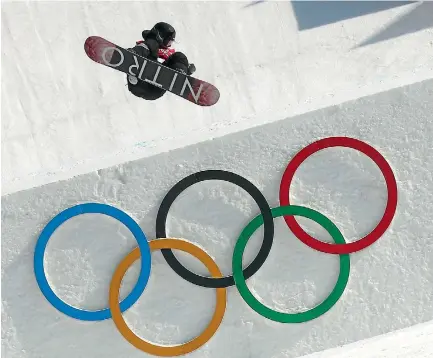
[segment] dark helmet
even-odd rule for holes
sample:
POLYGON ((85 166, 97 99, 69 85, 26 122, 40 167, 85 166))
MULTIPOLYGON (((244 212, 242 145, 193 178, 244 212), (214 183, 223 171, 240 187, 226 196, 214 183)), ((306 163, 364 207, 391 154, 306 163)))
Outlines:
POLYGON ((175 40, 176 32, 174 28, 169 24, 164 22, 160 22, 156 24, 155 24, 153 28, 151 29, 151 33, 155 34, 156 39, 160 46, 166 47, 170 47, 172 42, 175 40))

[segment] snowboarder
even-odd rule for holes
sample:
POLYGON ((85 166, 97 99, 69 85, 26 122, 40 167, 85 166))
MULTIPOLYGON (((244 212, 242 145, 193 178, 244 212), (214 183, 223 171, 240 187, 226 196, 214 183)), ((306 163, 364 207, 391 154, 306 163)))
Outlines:
MULTIPOLYGON (((173 69, 187 75, 190 75, 195 72, 195 68, 194 64, 189 64, 187 57, 181 52, 177 52, 171 47, 176 38, 176 31, 170 24, 163 22, 159 22, 150 30, 144 30, 142 33, 143 40, 137 41, 135 47, 126 49, 150 60, 161 62, 165 66, 173 69)), ((136 96, 148 100, 155 100, 161 97, 165 94, 166 90, 157 87, 153 85, 139 80, 134 76, 128 74, 127 79, 129 91, 136 96)))

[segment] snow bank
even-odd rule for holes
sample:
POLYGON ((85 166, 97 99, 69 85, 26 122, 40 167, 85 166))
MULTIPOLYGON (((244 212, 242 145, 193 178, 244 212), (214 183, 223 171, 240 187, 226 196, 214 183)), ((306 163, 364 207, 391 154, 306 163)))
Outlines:
MULTIPOLYGON (((432 145, 433 81, 431 80, 247 130, 160 154, 2 197, 2 351, 6 357, 20 358, 29 357, 147 357, 121 337, 111 319, 101 322, 81 322, 59 313, 44 298, 37 287, 33 272, 33 253, 38 236, 51 217, 70 206, 85 202, 108 203, 129 213, 138 223, 150 240, 155 239, 155 219, 158 208, 165 194, 177 181, 198 170, 217 169, 232 171, 245 177, 258 187, 272 207, 279 206, 278 193, 281 176, 289 161, 300 149, 320 138, 343 135, 363 140, 378 150, 390 164, 397 179, 399 200, 396 214, 391 226, 375 244, 360 252, 350 255, 351 267, 349 281, 341 300, 326 314, 306 323, 280 324, 261 317, 244 302, 235 287, 229 288, 224 319, 215 336, 202 348, 187 357, 254 357, 277 358, 297 357, 369 338, 433 319, 432 172, 432 145)), ((386 202, 386 188, 380 172, 370 159, 351 149, 332 148, 313 155, 298 169, 291 191, 292 203, 313 208, 330 218, 339 228, 347 241, 355 241, 372 230, 383 213, 386 202)), ((57 295, 75 307, 92 310, 107 306, 109 285, 115 267, 136 244, 131 234, 113 219, 93 214, 72 218, 55 232, 49 243, 45 258, 48 279, 57 295)), ((307 247, 294 237, 280 217, 275 221, 275 238, 270 254, 264 265, 247 283, 258 300, 274 309, 285 312, 300 312, 314 307, 327 297, 335 284, 339 271, 338 257, 321 253, 307 247)), ((232 184, 212 181, 195 184, 181 194, 170 209, 167 227, 169 236, 182 237, 201 246, 213 257, 224 274, 230 273, 233 247, 240 232, 258 212, 257 206, 245 192, 232 184)), ((129 326, 141 337, 160 344, 179 344, 196 336, 207 326, 215 306, 215 290, 200 288, 181 279, 166 263, 159 251, 152 254, 151 278, 145 291, 136 304, 124 314, 129 326)), ((244 255, 244 265, 252 261, 261 243, 262 227, 253 236, 244 255)), ((121 296, 125 297, 135 284, 139 268, 137 262, 128 272, 122 284, 121 296)), ((202 265, 188 254, 177 254, 182 263, 199 274, 208 275, 202 265)), ((330 239, 317 225, 306 219, 298 221, 308 232, 325 241, 330 239)))
POLYGON ((426 358, 431 357, 433 350, 433 320, 423 324, 419 324, 411 327, 351 344, 343 347, 331 349, 323 352, 315 353, 302 358, 369 358, 373 357, 378 358, 400 358, 407 357, 426 358))

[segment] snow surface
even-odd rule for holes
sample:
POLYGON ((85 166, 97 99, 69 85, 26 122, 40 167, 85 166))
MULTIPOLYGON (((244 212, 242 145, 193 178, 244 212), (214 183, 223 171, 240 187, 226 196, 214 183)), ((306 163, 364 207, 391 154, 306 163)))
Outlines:
MULTIPOLYGON (((48 221, 59 212, 77 203, 98 202, 111 204, 131 214, 151 241, 155 238, 155 217, 163 196, 180 179, 200 169, 224 169, 242 175, 258 187, 273 208, 279 205, 278 192, 282 173, 292 157, 310 142, 329 136, 348 136, 363 140, 381 152, 396 174, 399 194, 397 213, 388 231, 373 246, 352 255, 349 283, 340 301, 326 314, 303 324, 281 324, 267 320, 250 309, 233 286, 227 289, 227 309, 222 323, 212 340, 187 357, 252 357, 276 358, 303 357, 432 357, 433 295, 432 192, 433 34, 430 28, 357 49, 357 45, 399 16, 421 5, 411 4, 298 33, 289 3, 261 3, 247 8, 245 3, 127 3, 80 2, 60 3, 2 3, 2 72, 2 187, 2 236, 2 355, 9 358, 108 357, 152 357, 131 346, 117 331, 112 321, 81 322, 57 312, 40 293, 33 275, 33 252, 39 234, 48 221), (97 33, 121 44, 136 38, 146 24, 163 13, 172 21, 179 10, 192 12, 176 24, 180 33, 203 33, 203 27, 190 21, 196 11, 211 35, 198 46, 183 35, 180 46, 193 58, 201 76, 217 83, 224 96, 215 108, 201 109, 171 95, 153 104, 137 100, 125 93, 124 79, 80 55, 85 37, 97 33), (228 29, 237 30, 227 43, 220 39, 228 29), (221 60, 206 61, 202 54, 220 54, 221 60), (268 43, 266 31, 279 32, 273 43, 268 43), (21 46, 29 37, 41 42, 21 46), (245 60, 227 66, 237 56, 245 60), (247 43, 243 30, 249 28, 247 43)), ((331 219, 350 243, 374 229, 386 206, 386 187, 380 172, 371 160, 351 149, 332 148, 313 155, 298 169, 291 191, 292 203, 314 208, 331 219)), ((45 257, 47 277, 55 292, 70 305, 91 310, 107 307, 109 283, 115 267, 136 244, 129 230, 113 219, 89 213, 67 221, 52 235, 45 257)), ((298 241, 281 218, 276 218, 274 244, 265 265, 247 282, 254 295, 267 306, 282 312, 299 312, 313 307, 325 299, 334 286, 339 272, 338 257, 317 252, 298 241)), ((171 206, 167 228, 168 235, 185 238, 207 250, 225 275, 230 273, 234 242, 243 228, 259 211, 248 194, 232 184, 210 181, 196 184, 184 191, 171 206)), ((197 287, 180 278, 166 263, 160 252, 153 252, 151 280, 141 298, 123 315, 134 332, 152 342, 169 345, 182 343, 199 334, 211 318, 215 304, 215 290, 197 287)), ((262 227, 252 236, 244 255, 244 265, 252 261, 261 243, 262 227)), ((124 278, 120 296, 125 297, 135 284, 139 269, 137 261, 124 278)), ((182 263, 199 274, 208 275, 202 264, 187 254, 176 253, 182 263)), ((331 240, 316 223, 299 219, 303 228, 322 241, 331 240)))
POLYGON ((433 77, 432 27, 422 31, 414 31, 413 26, 423 24, 433 26, 433 19, 425 15, 433 13, 433 2, 395 7, 304 31, 298 31, 298 22, 306 21, 294 9, 290 2, 265 2, 250 6, 251 2, 191 2, 132 2, 61 1, 55 2, 2 2, 2 53, 2 89, 4 93, 2 111, 2 194, 9 193, 147 156, 265 123, 271 122, 433 77), (122 46, 131 46, 140 38, 142 30, 154 23, 156 19, 163 19, 176 25, 179 43, 176 48, 186 53, 197 68, 196 75, 216 85, 222 93, 219 105, 209 108, 200 108, 174 96, 167 96, 157 102, 145 102, 130 95, 125 87, 125 77, 109 68, 94 63, 84 54, 83 43, 89 35, 99 35, 122 46), (364 42, 392 28, 396 22, 407 34, 364 47, 364 42))
POLYGON ((304 358, 386 358, 390 357, 397 358, 409 357, 424 358, 432 357, 433 347, 433 320, 424 324, 421 324, 384 335, 379 336, 366 340, 354 343, 340 348, 336 348, 321 352, 302 357, 304 358))
MULTIPOLYGON (((304 324, 279 324, 262 318, 245 304, 235 288, 228 289, 227 309, 222 326, 206 346, 190 355, 194 357, 222 357, 226 355, 261 357, 295 357, 335 347, 431 320, 433 316, 433 247, 431 239, 432 189, 431 124, 433 79, 345 104, 215 139, 174 151, 128 163, 3 197, 3 307, 7 338, 5 351, 13 357, 58 357, 60 349, 71 356, 146 357, 122 339, 110 320, 84 324, 60 314, 49 305, 39 292, 33 277, 32 256, 38 234, 47 221, 61 210, 81 202, 106 202, 121 208, 133 216, 150 239, 154 238, 156 212, 163 197, 172 185, 188 174, 203 169, 223 169, 233 171, 251 180, 265 195, 271 206, 278 206, 278 187, 281 176, 288 162, 298 150, 317 138, 343 134, 367 141, 381 151, 396 172, 399 189, 398 211, 391 227, 376 244, 351 256, 350 281, 342 299, 325 315, 304 324)), ((296 175, 292 195, 294 203, 314 208, 325 214, 336 223, 348 241, 353 241, 370 231, 376 224, 385 206, 386 190, 380 172, 371 161, 353 150, 334 148, 315 154, 303 164, 296 175)), ((107 306, 108 287, 114 267, 136 244, 130 233, 114 220, 94 214, 72 218, 54 233, 46 254, 47 275, 56 292, 69 303, 88 310, 107 306)), ((248 195, 233 185, 213 181, 195 184, 180 195, 169 212, 168 235, 186 238, 206 249, 216 261, 224 274, 231 272, 231 259, 234 243, 241 230, 257 213, 257 207, 248 195)), ((282 220, 277 218, 274 244, 266 263, 248 282, 255 295, 268 305, 280 311, 295 312, 313 307, 325 298, 335 283, 338 273, 338 258, 311 250, 294 238, 282 220)), ((124 314, 130 325, 140 336, 158 343, 177 344, 197 335, 210 319, 215 302, 213 290, 199 288, 180 279, 166 264, 160 252, 152 254, 152 275, 148 287, 137 303, 124 314)), ((243 262, 250 262, 260 244, 262 231, 258 229, 247 248, 243 262)), ((122 294, 130 291, 139 270, 136 263, 125 278, 122 294)), ((183 262, 197 273, 206 274, 204 268, 188 255, 178 254, 183 262)), ((302 226, 322 240, 328 239, 316 225, 304 219, 302 226)))

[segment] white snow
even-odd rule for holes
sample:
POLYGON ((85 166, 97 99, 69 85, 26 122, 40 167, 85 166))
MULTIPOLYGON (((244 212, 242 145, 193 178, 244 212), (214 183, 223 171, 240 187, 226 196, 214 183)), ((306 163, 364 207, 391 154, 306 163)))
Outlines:
MULTIPOLYGON (((298 31, 292 6, 287 2, 265 2, 248 7, 239 2, 2 2, 2 353, 6 358, 151 357, 132 346, 120 335, 111 319, 100 322, 81 322, 56 311, 44 298, 35 281, 33 269, 34 248, 40 232, 50 219, 66 208, 84 202, 104 202, 126 211, 137 221, 149 240, 155 239, 155 217, 163 197, 176 182, 198 170, 223 169, 242 175, 258 187, 272 208, 279 205, 279 181, 289 161, 299 150, 322 137, 349 136, 366 142, 378 150, 390 164, 398 181, 398 210, 389 229, 374 245, 351 255, 350 279, 341 300, 323 316, 302 324, 281 324, 265 319, 247 306, 234 286, 227 289, 227 308, 222 324, 210 341, 187 357, 329 358, 344 357, 426 358, 433 355, 433 204, 433 122, 433 33, 431 27, 362 47, 356 46, 422 5, 423 14, 432 3, 406 5, 318 27, 307 31, 298 31), (200 108, 170 95, 151 103, 133 98, 124 87, 124 76, 92 62, 82 51, 85 37, 97 34, 125 46, 133 43, 156 18, 172 22, 178 30, 181 48, 196 65, 200 76, 221 88, 221 102, 212 108, 200 108)), ((116 265, 137 244, 129 231, 115 220, 96 213, 73 217, 53 233, 45 255, 46 275, 56 294, 71 306, 92 310, 107 307, 109 284, 116 265)), ((386 186, 380 172, 370 159, 351 149, 330 148, 313 155, 298 169, 291 190, 292 203, 317 209, 336 224, 348 242, 356 241, 376 227, 386 204, 386 186)), ((278 311, 293 313, 308 310, 323 301, 333 289, 339 273, 339 257, 318 252, 302 244, 288 229, 282 218, 276 218, 273 247, 263 267, 247 283, 258 300, 278 311)), ((230 274, 234 243, 243 228, 260 212, 251 197, 233 184, 211 181, 195 184, 180 195, 170 209, 167 227, 169 236, 182 237, 202 247, 215 260, 224 275, 230 274)), ((160 252, 153 252, 151 277, 143 295, 124 315, 130 328, 143 339, 170 346, 190 340, 206 327, 215 306, 215 290, 198 287, 180 278, 167 264, 160 252)), ((244 255, 244 265, 251 262, 261 244, 262 227, 251 238, 244 255)), ((125 297, 136 282, 140 266, 136 262, 124 278, 120 296, 125 297)), ((304 229, 322 241, 332 240, 316 223, 298 219, 304 229)), ((203 266, 189 255, 175 252, 183 264, 198 274, 208 275, 203 266)), ((418 26, 423 18, 411 20, 418 26)))
MULTIPOLYGON (((249 2, 75 2, 21 2, 3 3, 2 39, 4 51, 2 55, 2 89, 7 95, 3 96, 2 123, 2 193, 9 193, 136 159, 265 123, 271 122, 433 77, 433 52, 431 28, 367 46, 359 46, 371 37, 385 30, 402 17, 415 11, 420 4, 397 7, 306 31, 298 31, 296 18, 290 2, 266 2, 246 7, 249 2), (213 108, 200 108, 174 96, 167 96, 156 103, 143 101, 131 96, 125 87, 125 76, 111 69, 94 63, 84 54, 83 43, 89 35, 99 35, 122 46, 131 46, 141 38, 141 31, 157 19, 163 19, 176 25, 179 43, 177 49, 185 52, 198 69, 196 75, 216 85, 222 92, 220 102, 213 108)), ((421 3, 421 15, 433 12, 433 2, 421 3)), ((416 17, 411 20, 416 23, 422 20, 416 17)))
POLYGON ((373 357, 378 358, 386 358, 390 357, 397 358, 408 357, 427 358, 432 356, 433 348, 433 321, 414 326, 394 332, 351 344, 340 348, 336 348, 302 357, 304 358, 369 358, 373 357))

